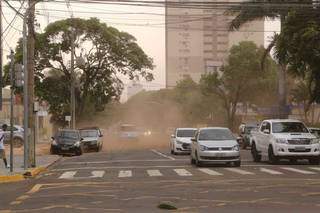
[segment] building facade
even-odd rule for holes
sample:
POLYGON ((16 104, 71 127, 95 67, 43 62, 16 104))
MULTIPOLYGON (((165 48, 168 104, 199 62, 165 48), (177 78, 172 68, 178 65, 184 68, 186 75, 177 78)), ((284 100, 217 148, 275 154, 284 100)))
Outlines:
MULTIPOLYGON (((233 32, 229 32, 229 23, 233 18, 224 14, 225 10, 219 9, 202 9, 176 8, 166 7, 166 88, 174 87, 178 81, 189 75, 194 81, 198 82, 203 74, 218 71, 228 57, 228 53, 231 47, 241 41, 252 41, 259 46, 264 46, 264 20, 256 21, 245 24, 239 31, 233 32)), ((189 0, 173 0, 179 2, 185 2, 189 0)), ((211 0, 217 2, 217 0, 211 0)))

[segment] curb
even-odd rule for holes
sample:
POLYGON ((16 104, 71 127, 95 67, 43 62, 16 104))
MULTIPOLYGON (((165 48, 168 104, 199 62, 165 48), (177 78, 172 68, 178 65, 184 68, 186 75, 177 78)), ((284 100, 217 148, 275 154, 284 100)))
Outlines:
POLYGON ((40 174, 41 173, 47 171, 48 168, 60 160, 61 160, 61 157, 44 166, 33 168, 26 171, 21 174, 9 175, 5 175, 1 176, 0 174, 0 184, 2 183, 15 182, 22 181, 28 178, 33 178, 40 174))

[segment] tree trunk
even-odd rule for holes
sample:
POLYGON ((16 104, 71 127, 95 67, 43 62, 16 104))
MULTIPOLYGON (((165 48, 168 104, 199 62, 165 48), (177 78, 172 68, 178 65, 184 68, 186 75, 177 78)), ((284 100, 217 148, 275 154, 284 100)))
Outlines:
POLYGON ((288 118, 287 101, 287 95, 286 76, 286 65, 280 65, 278 71, 278 96, 279 114, 279 118, 283 118, 284 119, 288 118))

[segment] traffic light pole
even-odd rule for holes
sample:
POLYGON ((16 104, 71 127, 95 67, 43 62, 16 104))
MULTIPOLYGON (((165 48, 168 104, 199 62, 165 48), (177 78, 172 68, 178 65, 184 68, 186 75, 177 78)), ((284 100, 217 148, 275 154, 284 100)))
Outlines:
POLYGON ((11 59, 10 68, 10 81, 11 85, 10 94, 10 172, 13 172, 13 120, 14 112, 13 114, 14 108, 14 71, 14 62, 15 64, 14 57, 14 53, 11 49, 11 52, 9 58, 11 59))
POLYGON ((28 156, 29 152, 29 142, 28 138, 29 134, 28 119, 29 115, 28 114, 29 110, 28 97, 28 77, 27 58, 27 22, 29 10, 29 8, 28 8, 24 15, 23 20, 23 56, 24 76, 23 94, 24 110, 24 168, 26 171, 29 167, 29 160, 28 156))

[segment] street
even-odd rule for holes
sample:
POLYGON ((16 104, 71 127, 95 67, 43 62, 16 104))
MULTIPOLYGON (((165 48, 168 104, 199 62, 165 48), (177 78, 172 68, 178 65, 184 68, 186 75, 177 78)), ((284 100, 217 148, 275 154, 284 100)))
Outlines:
POLYGON ((306 164, 292 165, 285 162, 279 165, 270 165, 266 162, 258 163, 251 162, 250 150, 246 150, 242 152, 243 165, 239 168, 222 166, 211 166, 198 168, 190 165, 189 155, 171 156, 168 150, 146 149, 130 151, 90 153, 77 157, 66 157, 61 160, 49 170, 36 178, 24 182, 0 184, 1 197, 0 206, 1 212, 137 212, 162 212, 167 210, 157 208, 159 204, 169 204, 177 208, 179 212, 308 212, 319 212, 320 208, 319 198, 320 194, 320 167, 306 164))

